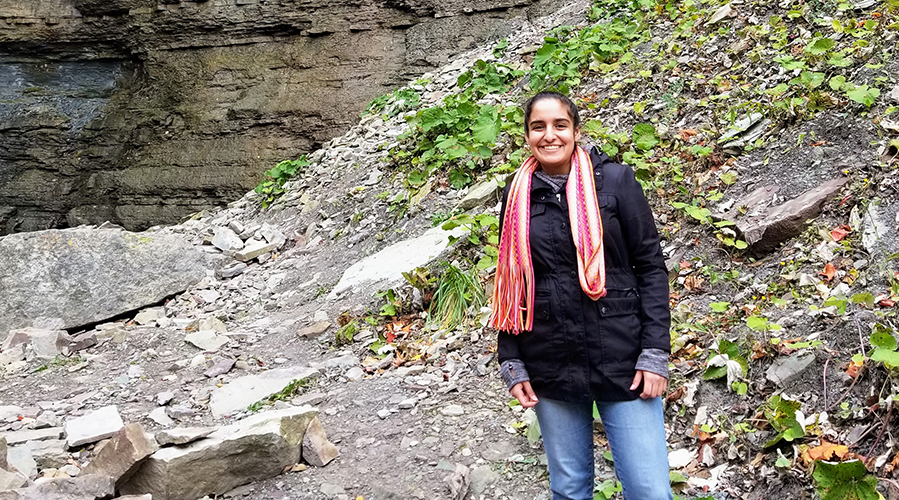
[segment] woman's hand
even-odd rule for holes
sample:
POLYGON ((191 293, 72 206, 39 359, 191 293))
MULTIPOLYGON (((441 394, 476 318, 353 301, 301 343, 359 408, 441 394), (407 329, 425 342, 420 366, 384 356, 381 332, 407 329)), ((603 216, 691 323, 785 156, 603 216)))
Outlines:
POLYGON ((666 390, 668 381, 666 378, 652 372, 641 370, 637 370, 631 386, 629 390, 637 390, 642 380, 643 388, 640 398, 647 399, 661 396, 666 390))
POLYGON ((510 389, 510 393, 518 400, 522 407, 527 408, 535 406, 538 401, 537 397, 532 389, 529 381, 524 381, 515 385, 510 389))

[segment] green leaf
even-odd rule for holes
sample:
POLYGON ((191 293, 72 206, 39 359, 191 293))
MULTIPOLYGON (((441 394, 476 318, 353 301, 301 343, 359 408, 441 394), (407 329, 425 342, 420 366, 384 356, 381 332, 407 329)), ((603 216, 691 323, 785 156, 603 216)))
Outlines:
POLYGON ((843 68, 851 66, 854 62, 852 58, 847 58, 841 53, 833 53, 828 56, 827 63, 831 65, 831 66, 843 68))
POLYGON ((473 138, 480 143, 494 143, 500 130, 501 123, 498 118, 498 112, 494 106, 485 106, 481 109, 477 119, 471 129, 473 138))
POLYGON ((728 311, 731 305, 731 302, 714 302, 710 304, 710 308, 715 312, 719 312, 719 313, 728 311))
POLYGON ((674 470, 669 470, 669 483, 674 484, 684 483, 687 481, 687 477, 682 473, 674 470))
POLYGON ((792 461, 781 455, 782 456, 779 456, 775 463, 775 466, 781 468, 788 468, 792 466, 792 461))
POLYGON ((659 142, 656 135, 656 131, 653 125, 646 123, 636 124, 634 128, 633 137, 634 144, 639 148, 645 151, 651 149, 656 146, 659 142))
POLYGON ((871 87, 870 89, 867 85, 861 85, 847 91, 847 97, 852 100, 868 107, 872 106, 875 102, 877 97, 879 97, 880 93, 879 89, 871 87))
POLYGON ((882 328, 875 328, 875 329, 870 338, 870 342, 872 346, 879 349, 896 350, 897 346, 897 341, 889 332, 882 328))
POLYGON ((810 43, 805 47, 805 52, 812 55, 823 55, 834 47, 836 43, 834 40, 827 38, 816 38, 810 43))
POLYGON ((816 488, 822 500, 878 500, 882 498, 876 489, 877 479, 868 473, 863 463, 859 460, 840 463, 836 463, 817 460, 812 476, 816 483, 816 488))
POLYGON ((842 75, 838 75, 831 78, 829 84, 830 88, 835 91, 841 90, 845 87, 846 81, 846 77, 842 75))
POLYGON ((894 368, 899 367, 899 352, 885 349, 875 349, 870 358, 875 361, 882 362, 889 368, 894 368))
POLYGON ((789 85, 785 83, 781 83, 775 87, 765 90, 764 92, 769 95, 778 96, 782 95, 789 90, 789 85))
POLYGON ((853 304, 864 304, 867 309, 873 309, 874 305, 875 298, 872 294, 867 292, 859 293, 853 295, 851 299, 853 304))
POLYGON ((541 433, 539 423, 535 418, 532 423, 527 428, 526 436, 530 445, 534 445, 540 439, 541 433))
POLYGON ((790 71, 796 69, 805 69, 806 65, 805 61, 801 60, 797 60, 791 56, 775 57, 774 61, 779 63, 786 70, 790 71))
POLYGON ((768 321, 767 318, 759 316, 751 316, 746 319, 747 328, 748 327, 753 330, 765 330, 768 325, 768 321))

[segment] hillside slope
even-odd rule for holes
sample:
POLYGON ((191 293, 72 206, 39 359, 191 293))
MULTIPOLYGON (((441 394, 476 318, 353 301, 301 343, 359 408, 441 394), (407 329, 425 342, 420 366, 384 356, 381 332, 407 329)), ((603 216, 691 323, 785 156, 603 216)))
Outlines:
MULTIPOLYGON (((262 481, 243 492, 263 498, 547 498, 546 471, 529 414, 511 404, 497 376, 494 334, 481 325, 487 309, 471 306, 458 325, 424 320, 439 286, 463 282, 443 260, 474 271, 481 285, 491 287, 497 215, 495 188, 523 159, 520 102, 538 88, 565 88, 582 107, 586 137, 635 169, 653 206, 671 276, 672 336, 671 381, 666 406, 673 483, 680 497, 687 498, 896 498, 894 424, 897 279, 893 254, 897 251, 896 134, 896 11, 890 4, 658 2, 646 1, 570 5, 498 43, 468 53, 409 86, 377 100, 352 130, 308 156, 279 164, 259 190, 223 209, 163 230, 185 235, 201 246, 226 226, 249 228, 266 222, 288 236, 285 246, 242 265, 230 264, 165 305, 164 320, 149 326, 118 324, 129 335, 122 345, 103 344, 88 359, 90 373, 68 384, 68 370, 57 365, 33 373, 5 389, 4 401, 43 401, 100 387, 88 404, 120 404, 125 415, 139 420, 155 407, 152 395, 177 385, 176 401, 191 408, 191 422, 217 423, 209 411, 210 393, 237 380, 237 371, 208 379, 199 374, 221 358, 238 359, 249 372, 299 364, 321 366, 318 380, 276 405, 313 401, 343 456, 331 465, 262 481), (220 318, 231 337, 216 353, 200 355, 182 339, 190 320, 220 318), (150 375, 119 386, 111 380, 131 363, 150 375), (175 359, 190 365, 180 376, 163 375, 175 359), (436 225, 463 237, 449 247, 436 225), (431 264, 408 264, 423 254, 431 264)), ((615 478, 601 446, 597 448, 597 499, 614 496, 615 478)))

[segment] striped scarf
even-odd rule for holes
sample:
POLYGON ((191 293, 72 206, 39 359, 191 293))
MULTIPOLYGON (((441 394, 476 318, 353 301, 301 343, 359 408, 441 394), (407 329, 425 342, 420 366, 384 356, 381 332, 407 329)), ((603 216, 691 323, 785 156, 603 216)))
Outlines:
MULTIPOLYGON (((534 311, 534 273, 529 241, 530 217, 530 197, 532 176, 539 167, 537 160, 531 155, 515 174, 509 191, 503 223, 493 297, 493 310, 489 325, 494 328, 515 333, 532 330, 534 311)), ((606 295, 605 282, 605 266, 602 242, 603 231, 595 188, 593 167, 589 156, 582 147, 577 146, 571 160, 571 175, 565 189, 568 203, 570 224, 577 254, 579 280, 582 289, 591 299, 596 300, 606 295)))

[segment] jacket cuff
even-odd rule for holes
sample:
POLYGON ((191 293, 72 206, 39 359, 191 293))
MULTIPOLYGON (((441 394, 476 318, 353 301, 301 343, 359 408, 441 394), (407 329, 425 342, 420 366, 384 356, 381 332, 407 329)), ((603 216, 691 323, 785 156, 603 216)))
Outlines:
POLYGON ((528 373, 523 362, 519 359, 509 359, 501 363, 500 371, 501 375, 509 390, 517 384, 523 382, 530 380, 528 373))
POLYGON ((647 371, 661 376, 668 379, 668 355, 664 350, 649 348, 643 350, 639 356, 636 365, 636 370, 647 371))
POLYGON ((659 350, 665 353, 670 353, 671 348, 670 333, 669 328, 650 326, 649 327, 643 326, 641 342, 644 350, 649 349, 659 350))

